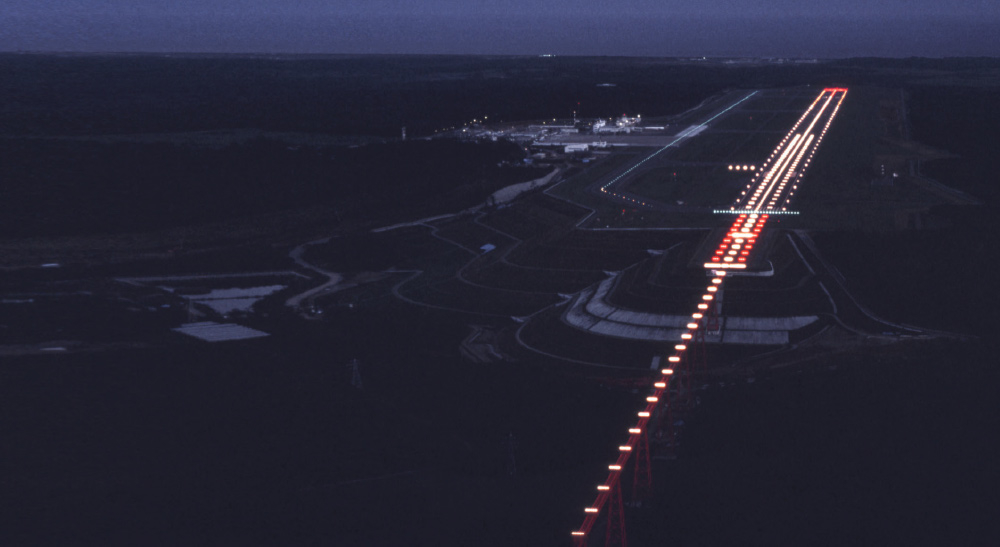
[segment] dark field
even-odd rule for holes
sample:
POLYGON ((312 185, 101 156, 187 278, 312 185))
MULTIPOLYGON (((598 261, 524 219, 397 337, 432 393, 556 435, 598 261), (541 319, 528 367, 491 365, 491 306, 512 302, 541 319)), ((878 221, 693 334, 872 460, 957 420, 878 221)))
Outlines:
POLYGON ((548 170, 528 167, 500 168, 500 162, 520 162, 524 151, 510 143, 468 143, 446 140, 371 144, 358 148, 327 146, 291 146, 278 138, 260 138, 215 148, 187 144, 26 139, 0 139, 0 178, 19 182, 9 185, 0 209, 0 232, 6 237, 130 233, 209 223, 305 208, 325 207, 331 217, 355 220, 391 219, 401 215, 438 214, 477 205, 494 191, 507 185, 543 176, 548 170))
POLYGON ((627 393, 614 394, 529 364, 494 369, 468 366, 453 349, 466 327, 440 314, 395 308, 394 320, 363 314, 337 317, 318 329, 298 328, 258 342, 212 346, 189 343, 167 348, 84 355, 24 358, 5 363, 3 413, 5 478, 4 503, 12 523, 3 530, 4 544, 175 544, 267 543, 384 545, 444 541, 448 544, 558 543, 577 512, 553 494, 581 489, 570 471, 586 465, 597 415, 607 416, 610 429, 622 420, 627 393), (518 478, 507 478, 504 439, 512 431, 518 439, 518 478), (352 390, 344 363, 355 356, 361 360, 365 392, 352 390), (507 527, 506 522, 531 522, 543 511, 546 517, 529 526, 507 527), (535 380, 523 385, 526 373, 535 380))
POLYGON ((653 509, 636 512, 636 526, 629 529, 629 541, 644 544, 713 545, 873 545, 903 543, 923 545, 952 541, 965 544, 993 543, 1000 535, 1000 528, 989 515, 1000 508, 994 489, 1000 477, 991 462, 997 448, 989 433, 1000 425, 991 392, 999 379, 995 367, 984 366, 996 347, 990 343, 965 347, 933 345, 887 356, 879 352, 819 361, 809 370, 792 372, 705 393, 677 461, 664 468, 653 509))
MULTIPOLYGON (((997 407, 995 253, 1000 94, 997 59, 857 59, 805 65, 730 65, 650 59, 412 57, 252 58, 1 55, 0 60, 0 236, 2 297, 36 302, 0 303, 0 500, 2 545, 566 545, 633 418, 640 396, 624 386, 647 370, 657 344, 598 338, 566 326, 553 303, 622 269, 627 290, 616 295, 638 308, 685 299, 667 285, 700 274, 646 252, 671 248, 688 257, 708 232, 587 231, 574 228, 595 206, 594 226, 686 223, 684 215, 649 216, 612 206, 584 189, 637 157, 627 150, 585 167, 575 163, 550 194, 535 192, 509 206, 378 233, 369 228, 474 207, 498 187, 546 174, 549 169, 497 166, 521 161, 525 150, 509 143, 413 140, 482 116, 506 121, 568 117, 578 101, 581 117, 629 114, 666 118, 730 89, 769 89, 753 108, 772 111, 788 105, 778 88, 843 85, 853 88, 808 178, 815 191, 801 195, 805 215, 768 226, 807 229, 861 304, 889 320, 978 337, 848 345, 762 371, 734 367, 760 348, 715 347, 713 376, 698 378, 700 406, 687 416, 677 460, 653 462, 654 493, 645 506, 626 510, 628 537, 634 545, 992 545, 998 540, 997 407), (364 284, 316 297, 323 316, 302 317, 277 298, 263 301, 243 322, 272 335, 255 341, 205 344, 167 330, 185 320, 183 311, 129 310, 149 295, 113 281, 114 277, 294 269, 320 283, 288 255, 297 244, 334 235, 304 252, 306 260, 364 284), (919 162, 919 173, 968 193, 984 205, 958 205, 909 181, 879 190, 869 184, 875 156, 900 155, 899 131, 883 114, 903 90, 911 138, 958 157, 919 162), (477 327, 499 332, 497 347, 509 359, 475 364, 459 348, 477 327), (542 355, 516 344, 519 326, 530 345, 600 367, 542 355), (358 358, 364 390, 353 389, 347 363, 358 358), (28 345, 44 342, 69 352, 24 354, 28 345), (514 434, 517 473, 508 474, 509 434, 514 434), (539 320, 520 324, 510 318, 537 313, 539 320), (19 267, 61 261, 62 268, 19 267), (412 140, 395 139, 404 124, 412 140)), ((756 311, 781 291, 813 307, 827 304, 787 245, 774 243, 771 254, 780 278, 733 280, 734 306, 756 311)), ((770 121, 731 119, 718 128, 734 132, 678 150, 691 159, 750 162, 795 116, 776 113, 770 121)), ((660 187, 661 198, 729 202, 735 182, 719 175, 715 186, 681 191, 664 182, 666 162, 641 184, 660 187)), ((711 167, 687 166, 678 177, 713 177, 711 167)))

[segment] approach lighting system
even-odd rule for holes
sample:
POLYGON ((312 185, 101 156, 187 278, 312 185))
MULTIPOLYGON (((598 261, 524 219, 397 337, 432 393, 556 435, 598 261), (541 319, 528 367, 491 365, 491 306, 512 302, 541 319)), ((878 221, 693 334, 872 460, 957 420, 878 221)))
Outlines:
MULTIPOLYGON (((729 271, 747 269, 754 248, 768 241, 762 233, 771 215, 796 215, 800 213, 787 210, 792 198, 847 93, 844 88, 825 88, 813 101, 765 161, 759 164, 728 164, 727 170, 750 174, 750 181, 729 209, 714 210, 713 213, 737 215, 703 266, 713 278, 696 305, 698 311, 690 315, 695 321, 703 319, 707 312, 714 320, 714 312, 721 310, 723 281, 729 271), (716 309, 708 313, 712 301, 716 309)), ((665 400, 670 409, 667 377, 653 383, 657 391, 645 398, 646 408, 638 413, 639 427, 628 428, 631 444, 619 445, 619 460, 607 467, 611 473, 605 482, 597 486, 598 495, 594 504, 583 509, 587 514, 581 528, 571 532, 580 547, 585 545, 598 515, 608 502, 621 511, 620 472, 633 452, 648 465, 648 444, 643 433, 657 427, 651 413, 665 400)), ((640 166, 690 134, 681 133, 676 140, 647 157, 600 188, 602 192, 637 203, 634 198, 609 191, 612 186, 640 166)), ((667 361, 680 367, 678 393, 685 389, 685 381, 690 382, 691 370, 687 368, 695 359, 687 359, 683 364, 680 354, 668 356, 667 361)), ((674 345, 676 352, 684 352, 694 337, 689 331, 680 334, 681 342, 674 345)), ((704 341, 699 322, 687 322, 687 329, 699 335, 697 349, 704 341)), ((757 92, 753 92, 703 123, 701 127, 750 98, 757 92)), ((662 368, 661 375, 668 377, 674 375, 674 368, 662 368)))

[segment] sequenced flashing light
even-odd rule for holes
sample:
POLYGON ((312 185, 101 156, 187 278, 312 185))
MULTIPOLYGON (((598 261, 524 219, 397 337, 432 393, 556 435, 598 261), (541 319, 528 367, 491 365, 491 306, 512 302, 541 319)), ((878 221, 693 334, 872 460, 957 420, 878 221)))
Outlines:
MULTIPOLYGON (((710 269, 716 269, 720 268, 733 269, 745 269, 747 268, 746 264, 740 263, 720 263, 713 262, 709 263, 705 263, 703 268, 710 269)), ((701 305, 699 305, 699 309, 708 309, 706 304, 706 308, 700 308, 701 305)))

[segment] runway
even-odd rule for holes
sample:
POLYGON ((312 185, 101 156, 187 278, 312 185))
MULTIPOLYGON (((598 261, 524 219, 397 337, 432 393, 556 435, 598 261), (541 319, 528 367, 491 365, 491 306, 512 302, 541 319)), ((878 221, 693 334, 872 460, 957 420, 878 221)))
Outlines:
POLYGON ((729 210, 739 213, 769 213, 787 210, 803 176, 846 95, 847 90, 840 88, 826 88, 816 98, 770 155, 729 210))

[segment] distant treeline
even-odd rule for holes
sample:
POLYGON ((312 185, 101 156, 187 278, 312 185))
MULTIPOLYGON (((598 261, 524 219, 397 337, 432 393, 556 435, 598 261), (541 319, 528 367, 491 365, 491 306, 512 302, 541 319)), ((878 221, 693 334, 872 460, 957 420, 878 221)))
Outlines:
POLYGON ((76 134, 187 131, 243 128, 348 135, 398 136, 405 125, 414 136, 488 116, 491 121, 571 117, 574 110, 582 117, 608 117, 625 113, 658 116, 680 113, 722 89, 815 85, 900 84, 944 77, 977 81, 981 73, 1000 68, 999 59, 857 59, 815 63, 690 61, 648 58, 417 56, 305 57, 295 58, 125 55, 73 56, 0 54, 0 134, 76 134))
POLYGON ((653 116, 677 113, 726 88, 825 83, 832 72, 845 72, 827 65, 731 65, 651 59, 404 56, 280 59, 233 57, 96 56, 4 55, 0 57, 0 134, 82 134, 214 130, 250 127, 272 131, 295 131, 351 135, 397 136, 404 125, 416 136, 486 116, 492 121, 571 117, 574 110, 584 117, 608 117, 626 113, 653 116), (602 83, 615 83, 614 87, 597 87, 602 83))

